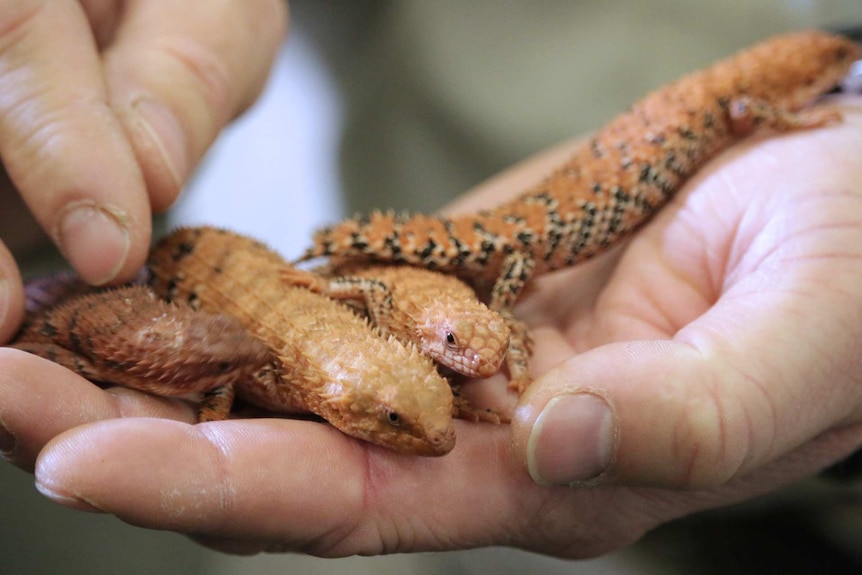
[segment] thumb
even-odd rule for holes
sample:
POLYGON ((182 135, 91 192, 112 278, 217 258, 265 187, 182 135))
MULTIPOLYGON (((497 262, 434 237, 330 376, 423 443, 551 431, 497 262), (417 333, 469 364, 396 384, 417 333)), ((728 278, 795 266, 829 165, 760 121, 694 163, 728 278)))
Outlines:
POLYGON ((796 368, 778 369, 768 361, 758 363, 766 369, 746 368, 714 348, 708 351, 680 341, 645 341, 608 344, 567 360, 545 374, 524 395, 512 421, 516 450, 535 481, 542 484, 621 484, 673 488, 706 488, 720 486, 794 449, 847 418, 853 402, 848 396, 851 385, 828 385, 832 380, 796 368), (795 378, 789 371, 794 369, 799 372, 795 378))
POLYGON ((710 396, 696 397, 701 387, 689 384, 681 368, 696 369, 697 353, 688 346, 666 341, 611 343, 576 356, 556 366, 535 382, 522 397, 513 422, 516 446, 534 480, 542 484, 592 483, 614 481, 670 486, 699 480, 692 476, 690 453, 695 452, 705 468, 707 457, 713 467, 719 455, 707 451, 724 441, 715 436, 725 430, 717 422, 718 412, 710 396))

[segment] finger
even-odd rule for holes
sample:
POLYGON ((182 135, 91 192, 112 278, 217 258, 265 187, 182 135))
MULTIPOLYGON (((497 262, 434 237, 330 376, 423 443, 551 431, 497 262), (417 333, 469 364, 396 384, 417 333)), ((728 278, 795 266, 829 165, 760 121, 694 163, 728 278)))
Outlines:
POLYGON ((5 458, 25 470, 32 470, 38 453, 55 436, 81 424, 114 418, 139 416, 162 417, 194 422, 194 411, 190 406, 179 401, 161 398, 121 388, 103 390, 59 365, 15 349, 0 348, 0 447, 5 458))
POLYGON ((174 2, 170 0, 138 0, 127 3, 123 21, 105 55, 105 72, 110 89, 112 105, 122 120, 143 169, 153 206, 159 211, 171 204, 193 168, 225 125, 254 101, 264 84, 286 29, 286 3, 280 0, 225 0, 217 2, 174 2))
POLYGON ((150 230, 149 207, 141 174, 121 126, 110 112, 99 60, 87 20, 77 2, 36 0, 18 1, 0 0, 0 154, 10 177, 42 227, 50 234, 66 257, 87 281, 97 284, 130 277, 142 266, 148 246, 150 230))
POLYGON ((232 553, 299 551, 325 556, 450 549, 494 545, 516 546, 559 556, 577 558, 594 556, 631 543, 655 525, 696 510, 724 505, 764 493, 814 472, 833 458, 847 453, 862 436, 862 428, 827 434, 773 463, 755 477, 740 479, 711 492, 613 488, 593 489, 543 488, 531 482, 509 454, 507 433, 499 427, 459 425, 460 443, 454 451, 440 459, 396 455, 374 447, 367 448, 323 424, 288 420, 227 421, 192 426, 166 420, 128 419, 89 424, 60 436, 45 448, 36 465, 37 486, 43 494, 66 506, 112 513, 132 524, 187 533, 206 546, 232 553))
POLYGON ((467 541, 488 543, 512 537, 513 521, 522 509, 514 495, 522 485, 539 498, 546 497, 509 458, 507 429, 487 426, 482 432, 492 436, 466 438, 457 449, 442 459, 399 455, 350 439, 329 426, 307 421, 283 420, 237 420, 189 426, 173 422, 136 419, 101 423, 79 428, 54 440, 41 454, 35 474, 41 491, 59 502, 76 507, 81 501, 137 525, 192 533, 216 545, 230 540, 244 542, 228 549, 233 551, 294 550, 329 556, 452 547, 467 541), (470 509, 487 509, 487 516, 480 517, 470 509))
MULTIPOLYGON (((719 486, 743 476, 795 448, 847 418, 848 405, 858 406, 858 396, 810 384, 822 375, 805 370, 793 376, 791 372, 768 373, 746 372, 716 356, 677 342, 640 342, 605 346, 576 357, 546 374, 524 398, 525 404, 515 412, 515 442, 534 479, 542 484, 605 483, 693 489, 719 486), (788 395, 769 388, 791 385, 788 395), (799 393, 805 384, 811 387, 806 393, 799 393)), ((801 369, 801 363, 792 362, 792 368, 801 369)))
POLYGON ((123 9, 122 4, 125 0, 77 0, 80 4, 87 16, 97 44, 100 50, 110 43, 121 19, 123 14, 123 9))

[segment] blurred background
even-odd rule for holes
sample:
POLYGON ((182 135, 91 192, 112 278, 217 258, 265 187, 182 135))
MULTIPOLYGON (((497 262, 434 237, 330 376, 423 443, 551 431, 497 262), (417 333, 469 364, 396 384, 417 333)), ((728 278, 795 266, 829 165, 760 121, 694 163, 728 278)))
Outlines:
MULTIPOLYGON (((159 221, 162 230, 181 224, 216 224, 256 236, 290 257, 300 254, 312 230, 345 214, 377 207, 431 211, 512 163, 570 137, 593 130, 652 88, 774 33, 810 26, 862 26, 862 3, 858 0, 723 0, 719 2, 689 2, 682 0, 533 1, 508 3, 402 0, 307 0, 292 2, 292 30, 260 102, 222 135, 173 210, 159 221)), ((206 550, 179 535, 134 528, 111 517, 70 511, 44 500, 34 489, 31 476, 8 465, 0 465, 0 573, 161 573, 165 574, 326 573, 617 573, 667 573, 673 569, 703 573, 862 573, 862 512, 858 490, 814 480, 748 505, 700 515, 656 531, 632 548, 595 561, 565 562, 507 549, 337 560, 281 555, 235 558, 206 550)))

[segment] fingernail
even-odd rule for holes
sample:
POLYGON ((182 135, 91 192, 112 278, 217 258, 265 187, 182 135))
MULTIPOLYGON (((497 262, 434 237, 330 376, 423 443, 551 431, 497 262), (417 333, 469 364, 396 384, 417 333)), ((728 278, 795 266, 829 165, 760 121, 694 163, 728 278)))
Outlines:
POLYGON ((0 422, 0 455, 5 459, 10 459, 18 445, 17 438, 13 435, 0 422))
POLYGON ((536 482, 543 485, 559 485, 588 482, 595 479, 608 469, 614 450, 616 438, 615 416, 607 401, 598 394, 583 392, 578 394, 560 396, 550 400, 537 418, 530 433, 527 448, 527 460, 529 473, 536 482))
POLYGON ((83 278, 94 285, 101 285, 114 279, 125 263, 130 247, 130 238, 123 212, 117 209, 87 201, 80 201, 69 204, 60 219, 56 235, 62 252, 83 278))
POLYGON ((186 140, 185 135, 174 115, 160 103, 148 97, 141 97, 134 101, 131 106, 137 117, 138 124, 144 132, 148 145, 152 146, 158 151, 165 169, 176 186, 182 186, 188 169, 188 162, 186 154, 186 140))
POLYGON ((78 497, 61 493, 46 485, 37 478, 35 485, 36 489, 44 496, 59 504, 69 508, 81 511, 94 512, 104 512, 100 508, 78 497))
POLYGON ((9 281, 0 270, 0 325, 4 325, 9 312, 11 303, 10 298, 10 286, 9 281))

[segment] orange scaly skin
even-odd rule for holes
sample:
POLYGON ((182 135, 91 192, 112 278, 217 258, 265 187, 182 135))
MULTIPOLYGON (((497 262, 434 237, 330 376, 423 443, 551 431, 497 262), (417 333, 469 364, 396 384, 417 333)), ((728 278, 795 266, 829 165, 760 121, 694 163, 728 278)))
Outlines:
POLYGON ((500 421, 456 398, 429 358, 393 338, 385 339, 347 307, 319 294, 286 285, 281 278, 288 265, 280 256, 250 238, 206 227, 180 229, 157 244, 149 259, 153 288, 137 285, 97 291, 70 277, 36 281, 28 287, 28 321, 13 346, 51 359, 95 381, 115 383, 165 396, 205 393, 199 413, 200 422, 227 418, 235 395, 270 411, 316 413, 349 435, 405 453, 442 456, 454 447, 453 413, 469 419, 500 421))
POLYGON ((285 285, 281 278, 287 264, 280 256, 255 240, 225 231, 207 227, 180 229, 161 241, 152 252, 148 263, 156 292, 172 301, 185 301, 194 308, 231 315, 268 346, 279 359, 281 376, 272 386, 258 380, 242 388, 245 399, 268 409, 298 409, 316 413, 347 434, 400 451, 422 455, 442 455, 454 448, 453 397, 447 381, 438 374, 432 362, 413 347, 403 345, 394 338, 384 339, 374 332, 371 326, 343 305, 307 290, 285 285))
POLYGON ((337 299, 357 300, 369 315, 373 323, 386 333, 413 344, 439 364, 467 377, 486 378, 498 372, 506 353, 509 342, 509 329, 505 319, 481 302, 472 288, 456 277, 425 269, 407 266, 365 265, 323 270, 320 274, 293 269, 285 275, 285 282, 303 286, 337 299))
MULTIPOLYGON (((265 344, 252 336, 237 319, 227 316, 195 312, 187 307, 171 305, 160 299, 146 286, 136 285, 99 291, 67 276, 28 285, 28 307, 35 308, 12 346, 61 364, 92 381, 117 384, 161 395, 179 396, 216 390, 235 381, 266 377, 275 359, 265 344), (61 296, 61 303, 49 306, 47 296, 61 296)), ((201 409, 200 420, 218 419, 205 402, 201 409)))
MULTIPOLYGON (((474 290, 454 276, 410 266, 369 265, 320 270, 310 272, 291 267, 283 276, 285 281, 337 299, 349 300, 385 334, 390 334, 408 345, 415 345, 421 352, 441 366, 468 377, 486 378, 497 372, 508 351, 511 357, 516 344, 511 341, 508 319, 490 309, 478 299, 474 290)), ((460 392, 460 383, 452 383, 454 398, 454 416, 476 422, 481 421, 497 424, 510 422, 509 415, 473 406, 460 392)))
POLYGON ((650 94, 593 136, 566 162, 543 181, 516 198, 493 209, 451 218, 429 215, 402 216, 376 212, 365 218, 350 219, 318 232, 301 261, 328 255, 339 263, 370 260, 408 264, 454 273, 478 285, 492 283, 490 308, 508 314, 530 278, 578 263, 606 250, 642 224, 676 192, 690 175, 717 153, 762 124, 781 130, 817 127, 840 118, 837 113, 820 110, 795 111, 838 84, 859 54, 859 46, 845 38, 815 30, 775 37, 650 94))

